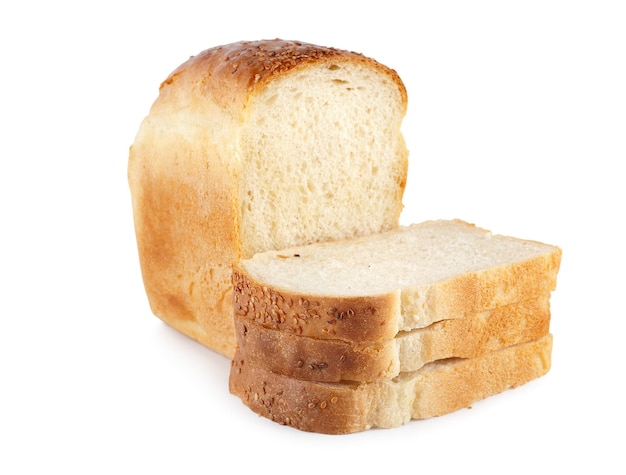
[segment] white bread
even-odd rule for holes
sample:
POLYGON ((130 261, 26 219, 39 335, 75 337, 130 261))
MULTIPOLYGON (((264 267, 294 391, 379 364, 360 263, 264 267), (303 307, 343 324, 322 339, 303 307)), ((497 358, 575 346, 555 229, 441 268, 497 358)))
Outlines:
POLYGON ((297 336, 287 332, 267 328, 245 318, 236 318, 235 325, 238 337, 240 358, 253 366, 290 377, 304 380, 334 382, 347 381, 366 382, 383 379, 390 379, 402 372, 415 371, 430 362, 451 357, 470 358, 498 349, 537 339, 548 334, 550 323, 549 293, 534 300, 507 305, 473 315, 436 322, 427 327, 399 333, 395 338, 364 344, 358 344, 341 341, 297 336))
POLYGON ((479 400, 526 383, 547 373, 551 366, 552 335, 548 334, 540 339, 487 353, 475 358, 442 360, 430 363, 415 372, 403 373, 396 378, 369 383, 354 384, 305 381, 278 374, 250 365, 237 354, 232 362, 229 384, 230 392, 241 399, 251 410, 264 417, 300 430, 330 434, 346 434, 374 428, 392 428, 406 423, 413 419, 424 419, 442 415, 467 407, 479 400))
POLYGON ((224 355, 233 357, 236 344, 232 315, 231 263, 265 250, 386 231, 398 227, 406 179, 408 154, 400 129, 407 105, 406 89, 395 71, 361 54, 308 44, 277 39, 224 45, 206 50, 182 64, 161 85, 159 95, 140 127, 130 151, 128 171, 140 263, 147 296, 153 313, 174 327, 224 355))
POLYGON ((556 246, 494 234, 459 220, 438 220, 407 226, 393 231, 356 238, 261 253, 237 263, 233 268, 234 308, 236 317, 250 320, 266 327, 306 337, 364 343, 391 339, 401 331, 424 327, 441 320, 459 318, 514 303, 532 300, 555 289, 562 251, 556 246))

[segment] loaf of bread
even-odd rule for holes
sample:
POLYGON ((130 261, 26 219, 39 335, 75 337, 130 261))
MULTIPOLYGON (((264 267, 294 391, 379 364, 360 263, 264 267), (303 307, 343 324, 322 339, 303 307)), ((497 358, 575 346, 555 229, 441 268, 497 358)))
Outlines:
POLYGON ((235 316, 259 323, 264 327, 311 338, 339 340, 356 343, 376 342, 393 338, 400 332, 425 327, 437 321, 459 318, 514 303, 532 300, 555 290, 561 255, 561 248, 542 243, 495 234, 460 220, 436 220, 402 227, 396 230, 360 237, 260 253, 235 265, 233 275, 235 316))
POLYGON ((551 366, 550 299, 560 265, 561 251, 557 246, 496 235, 460 220, 443 220, 398 227, 407 175, 408 153, 400 130, 408 102, 405 87, 395 71, 362 54, 299 42, 278 39, 235 43, 205 50, 182 64, 166 78, 130 149, 128 172, 139 258, 146 292, 153 313, 168 324, 232 360, 229 389, 257 414, 302 430, 334 434, 398 426, 406 422, 446 414, 545 374, 551 366))
POLYGON ((232 362, 229 385, 231 393, 237 395, 254 412, 273 421, 305 431, 333 434, 346 434, 374 428, 390 428, 402 425, 413 419, 424 419, 443 415, 469 406, 478 401, 531 381, 548 373, 551 363, 552 335, 549 334, 537 340, 505 348, 467 359, 451 358, 430 363, 415 372, 403 373, 396 378, 367 383, 329 383, 300 380, 275 373, 250 365, 237 354, 232 362))
POLYGON ((182 64, 161 84, 159 95, 139 129, 130 151, 128 170, 140 264, 146 292, 153 313, 177 329, 226 356, 234 356, 236 341, 233 321, 231 264, 262 251, 387 231, 398 227, 407 173, 407 150, 400 130, 407 104, 406 89, 395 71, 361 54, 304 43, 278 40, 233 43, 206 50, 182 64))
POLYGON ((344 341, 297 336, 292 333, 268 328, 244 318, 236 318, 235 326, 239 341, 239 356, 249 364, 276 373, 304 380, 333 382, 348 381, 366 382, 383 379, 390 379, 404 372, 416 371, 429 362, 453 357, 470 358, 502 348, 539 339, 549 333, 550 321, 550 297, 547 293, 535 299, 507 305, 464 317, 439 321, 426 327, 399 333, 396 337, 365 344, 356 344, 344 341))

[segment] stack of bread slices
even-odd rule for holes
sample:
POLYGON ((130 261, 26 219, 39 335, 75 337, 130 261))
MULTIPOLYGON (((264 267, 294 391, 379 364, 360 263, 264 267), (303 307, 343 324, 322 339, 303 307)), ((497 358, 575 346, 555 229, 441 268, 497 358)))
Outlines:
POLYGON ((561 255, 559 247, 494 234, 459 220, 426 222, 371 236, 260 253, 237 264, 233 275, 235 319, 238 347, 231 369, 230 390, 257 414, 305 431, 337 434, 402 425, 410 420, 442 415, 468 406, 477 401, 543 376, 551 364, 550 295, 555 286, 561 255))

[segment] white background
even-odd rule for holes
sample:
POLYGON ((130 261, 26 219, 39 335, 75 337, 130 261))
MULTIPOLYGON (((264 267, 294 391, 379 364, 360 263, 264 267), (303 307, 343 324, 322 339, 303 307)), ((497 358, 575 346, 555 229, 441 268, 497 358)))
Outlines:
POLYGON ((624 332, 625 328, 624 179, 623 163, 626 156, 626 17, 623 1, 467 1, 399 2, 279 1, 61 2, 3 2, 0 13, 0 473, 267 473, 395 471, 435 473, 544 473, 579 469, 584 473, 624 473, 624 332), (557 289, 552 298, 552 331, 555 336, 552 370, 543 378, 450 415, 397 428, 336 437, 304 433, 258 418, 227 390, 229 361, 167 327, 150 313, 139 273, 126 175, 127 152, 139 125, 157 94, 159 83, 179 64, 205 48, 234 41, 277 37, 300 40, 362 52, 396 69, 406 83, 410 100, 404 130, 411 157, 403 223, 433 218, 460 218, 497 232, 559 245, 564 253, 557 289))

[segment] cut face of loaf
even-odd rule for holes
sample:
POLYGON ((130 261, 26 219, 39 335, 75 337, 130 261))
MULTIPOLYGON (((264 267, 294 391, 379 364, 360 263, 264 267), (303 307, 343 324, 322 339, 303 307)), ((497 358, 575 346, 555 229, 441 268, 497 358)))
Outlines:
POLYGON ((367 344, 352 344, 338 340, 318 339, 294 335, 283 331, 270 329, 244 318, 236 318, 235 325, 239 341, 239 355, 247 364, 276 373, 303 380, 332 382, 347 381, 369 382, 373 380, 390 379, 402 372, 415 371, 432 361, 454 357, 471 358, 498 349, 538 339, 548 334, 550 322, 549 294, 545 294, 538 299, 507 305, 473 315, 437 322, 423 328, 401 333, 394 338, 367 344))
POLYGON ((400 130, 407 104, 406 90, 396 72, 372 59, 355 53, 298 42, 270 40, 238 43, 211 48, 187 60, 162 83, 159 95, 140 127, 130 153, 128 172, 142 275, 152 311, 163 320, 206 345, 232 358, 236 344, 232 318, 231 264, 261 251, 380 232, 397 228, 406 180, 408 153, 400 130))
POLYGON ((391 339, 400 332, 425 327, 437 321, 459 318, 518 302, 533 300, 554 290, 562 252, 558 247, 536 242, 498 235, 459 220, 438 220, 412 225, 388 232, 362 237, 262 253, 238 262, 233 271, 235 317, 253 321, 265 327, 312 338, 339 340, 356 343, 365 343, 391 339))
POLYGON ((549 334, 537 340, 505 348, 468 359, 456 358, 429 363, 418 371, 400 374, 397 378, 362 384, 330 383, 305 381, 281 375, 256 367, 237 354, 232 363, 229 384, 231 393, 237 396, 254 412, 273 421, 305 431, 333 434, 346 434, 374 428, 392 428, 406 423, 413 419, 424 419, 442 415, 467 407, 480 400, 526 383, 547 373, 551 363, 552 336, 549 334))

